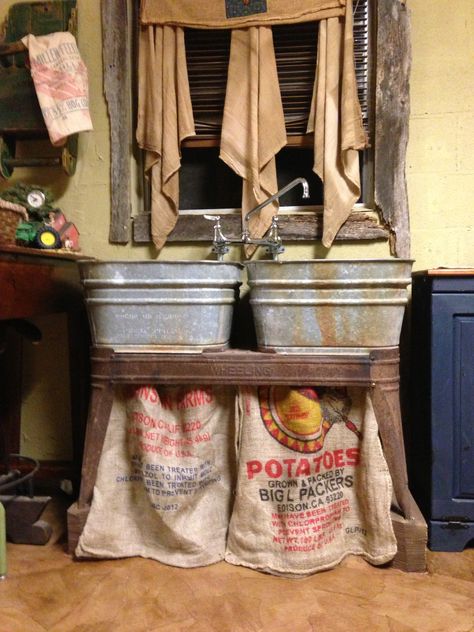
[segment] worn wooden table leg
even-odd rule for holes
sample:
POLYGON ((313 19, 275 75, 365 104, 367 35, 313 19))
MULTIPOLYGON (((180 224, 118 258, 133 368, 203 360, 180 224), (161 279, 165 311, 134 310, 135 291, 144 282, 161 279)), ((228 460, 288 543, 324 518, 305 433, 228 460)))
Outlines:
POLYGON ((100 459, 113 403, 114 390, 111 382, 92 383, 92 389, 86 435, 83 461, 81 487, 78 502, 73 504, 68 511, 68 550, 72 553, 75 549, 89 512, 100 459))
POLYGON ((86 313, 84 306, 78 306, 77 309, 68 313, 68 333, 69 355, 70 387, 70 396, 72 431, 73 464, 72 469, 72 480, 74 491, 74 496, 76 499, 80 488, 82 462, 87 421, 89 400, 90 395, 89 390, 90 373, 89 360, 89 348, 90 344, 86 313))

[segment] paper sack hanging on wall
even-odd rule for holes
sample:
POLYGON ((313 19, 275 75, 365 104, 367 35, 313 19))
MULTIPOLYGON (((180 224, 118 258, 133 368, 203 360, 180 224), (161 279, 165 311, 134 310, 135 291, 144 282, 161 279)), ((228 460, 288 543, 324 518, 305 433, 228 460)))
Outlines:
POLYGON ((89 98, 87 68, 81 58, 74 36, 68 32, 58 32, 38 37, 31 34, 23 38, 22 42, 28 49, 32 77, 38 99, 51 142, 55 146, 60 146, 64 144, 69 136, 82 131, 89 131, 93 129, 89 111, 89 98))

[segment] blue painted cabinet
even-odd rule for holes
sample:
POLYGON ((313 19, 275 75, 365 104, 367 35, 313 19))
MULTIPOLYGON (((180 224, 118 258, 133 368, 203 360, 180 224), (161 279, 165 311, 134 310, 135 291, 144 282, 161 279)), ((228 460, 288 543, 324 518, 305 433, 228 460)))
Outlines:
POLYGON ((410 381, 410 423, 406 431, 410 487, 428 523, 429 531, 429 548, 436 551, 458 551, 474 543, 474 270, 446 270, 440 269, 413 273, 410 381))

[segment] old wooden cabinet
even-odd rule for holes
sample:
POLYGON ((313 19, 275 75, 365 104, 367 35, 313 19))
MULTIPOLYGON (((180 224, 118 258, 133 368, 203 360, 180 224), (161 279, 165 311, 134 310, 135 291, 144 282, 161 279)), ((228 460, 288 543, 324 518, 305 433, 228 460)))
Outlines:
POLYGON ((436 269, 413 274, 411 394, 412 413, 408 431, 409 463, 411 488, 428 522, 430 549, 440 551, 459 551, 474 540, 474 270, 456 270, 436 269))

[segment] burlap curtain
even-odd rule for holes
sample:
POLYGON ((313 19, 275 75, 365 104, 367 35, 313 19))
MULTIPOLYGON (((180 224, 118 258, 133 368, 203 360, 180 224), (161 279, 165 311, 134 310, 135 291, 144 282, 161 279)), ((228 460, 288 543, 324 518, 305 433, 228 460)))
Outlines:
MULTIPOLYGON (((314 131, 315 143, 314 169, 324 182, 324 245, 329 247, 360 194, 358 150, 366 146, 366 136, 363 128, 355 78, 352 23, 352 0, 273 0, 266 11, 229 19, 226 15, 224 1, 211 3, 205 0, 142 0, 139 82, 139 115, 137 137, 140 146, 147 151, 146 166, 152 183, 152 239, 159 249, 177 221, 179 197, 180 142, 194 133, 194 128, 186 65, 183 27, 233 29, 221 142, 220 156, 243 180, 242 210, 243 214, 278 190, 274 156, 287 143, 270 24, 320 20, 317 70, 308 131, 314 131)), ((278 208, 276 204, 267 207, 253 221, 250 232, 254 236, 263 236, 278 208)))
POLYGON ((152 239, 158 249, 163 246, 169 233, 173 230, 177 219, 179 203, 179 170, 181 162, 180 146, 182 140, 195 134, 187 71, 183 29, 158 25, 141 28, 139 47, 139 101, 137 131, 137 140, 140 147, 145 150, 145 169, 151 179, 151 229, 152 239))
POLYGON ((307 130, 314 133, 314 170, 324 183, 324 199, 323 246, 330 247, 338 231, 347 218, 360 195, 359 150, 367 146, 367 137, 363 127, 354 67, 352 0, 348 0, 347 14, 344 20, 340 18, 331 18, 320 22, 318 44, 317 66, 313 96, 307 130))
POLYGON ((269 0, 257 4, 267 6, 265 11, 252 6, 252 2, 247 3, 247 9, 243 0, 239 16, 229 17, 225 7, 238 5, 238 1, 214 0, 142 0, 141 7, 141 24, 169 24, 182 27, 205 28, 222 28, 229 29, 287 23, 292 23, 318 20, 345 14, 346 0, 269 0))
MULTIPOLYGON (((243 216, 278 190, 275 156, 287 142, 284 117, 278 80, 271 27, 259 26, 246 29, 234 29, 232 33, 227 86, 221 137, 220 158, 243 179, 242 192, 242 212, 243 216)), ((266 231, 273 215, 278 209, 278 204, 274 203, 263 208, 259 215, 253 215, 250 224, 250 234, 255 237, 261 237, 266 231)))

